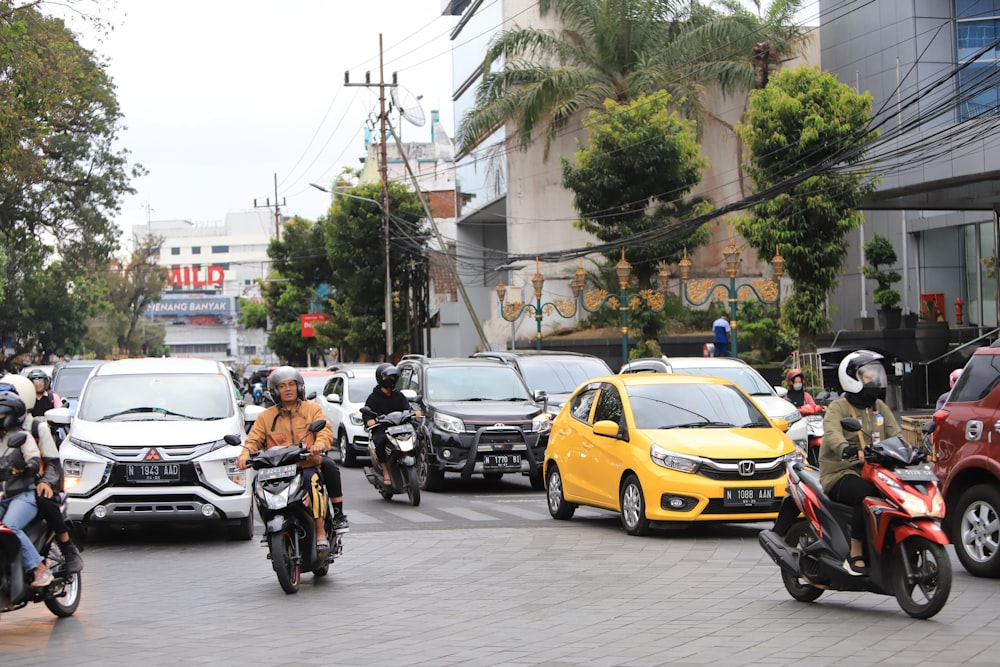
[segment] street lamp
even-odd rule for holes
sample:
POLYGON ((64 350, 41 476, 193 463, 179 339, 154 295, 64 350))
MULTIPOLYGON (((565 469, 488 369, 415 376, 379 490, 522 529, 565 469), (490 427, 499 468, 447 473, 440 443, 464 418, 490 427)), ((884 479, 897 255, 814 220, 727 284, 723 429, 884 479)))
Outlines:
POLYGON ((730 242, 723 251, 723 255, 729 280, 728 284, 710 279, 701 279, 689 280, 693 263, 687 256, 686 247, 682 259, 679 263, 682 285, 682 294, 687 302, 696 306, 704 305, 719 289, 726 295, 729 304, 731 325, 733 329, 732 344, 732 355, 735 359, 738 355, 738 337, 736 333, 737 321, 737 308, 740 292, 746 290, 752 292, 756 299, 768 305, 780 304, 780 290, 785 261, 780 254, 780 246, 776 246, 775 255, 770 262, 775 274, 775 280, 759 278, 737 285, 736 275, 740 262, 740 251, 730 235, 730 242))
POLYGON ((496 289, 501 317, 505 320, 514 323, 525 311, 536 319, 536 349, 541 351, 542 329, 542 321, 543 315, 550 315, 554 312, 567 319, 573 317, 576 312, 575 302, 579 293, 576 279, 570 284, 573 289, 573 300, 558 298, 546 303, 542 303, 542 292, 545 280, 544 276, 540 273, 538 260, 536 257, 536 272, 531 280, 536 300, 534 304, 523 304, 519 301, 506 303, 505 298, 507 289, 500 278, 496 289))
POLYGON ((311 182, 310 186, 326 193, 372 203, 378 207, 382 214, 384 222, 384 245, 385 285, 385 351, 386 361, 392 364, 393 358, 392 297, 390 267, 389 219, 388 210, 381 203, 376 200, 347 193, 334 189, 328 189, 311 182))
POLYGON ((622 340, 622 364, 627 363, 628 357, 629 312, 644 307, 655 312, 662 312, 666 305, 666 292, 669 276, 669 272, 665 263, 659 263, 657 272, 658 290, 644 289, 632 294, 627 292, 632 266, 626 261, 623 248, 620 261, 616 264, 615 269, 619 284, 620 291, 618 295, 612 294, 603 289, 596 289, 583 293, 586 277, 586 272, 581 265, 576 271, 572 286, 575 297, 582 295, 581 307, 588 312, 596 312, 605 305, 620 312, 622 340))

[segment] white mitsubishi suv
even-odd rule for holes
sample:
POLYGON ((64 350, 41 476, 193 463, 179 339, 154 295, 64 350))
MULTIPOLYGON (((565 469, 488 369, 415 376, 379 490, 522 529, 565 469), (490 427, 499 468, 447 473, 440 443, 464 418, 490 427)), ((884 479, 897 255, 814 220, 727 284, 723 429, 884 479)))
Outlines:
POLYGON ((45 414, 50 421, 69 426, 68 435, 59 448, 64 471, 69 519, 87 524, 130 524, 155 522, 196 523, 212 522, 227 527, 229 539, 250 540, 253 535, 252 497, 247 474, 235 466, 241 447, 226 443, 227 434, 244 438, 247 418, 237 401, 229 370, 221 363, 204 359, 151 358, 114 361, 96 367, 84 385, 73 417, 67 408, 54 408, 45 414))

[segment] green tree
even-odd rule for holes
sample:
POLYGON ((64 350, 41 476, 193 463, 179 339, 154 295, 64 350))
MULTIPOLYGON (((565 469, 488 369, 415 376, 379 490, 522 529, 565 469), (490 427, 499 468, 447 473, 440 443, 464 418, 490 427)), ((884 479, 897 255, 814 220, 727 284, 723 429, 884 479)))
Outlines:
POLYGON ((239 316, 238 323, 241 328, 248 329, 259 329, 267 331, 267 309, 266 304, 263 299, 255 300, 240 297, 238 301, 239 316))
MULTIPOLYGON (((726 93, 741 93, 752 87, 754 78, 753 45, 767 40, 770 55, 777 58, 793 47, 787 38, 794 13, 777 9, 758 18, 740 8, 739 14, 718 12, 697 1, 647 0, 540 0, 538 6, 541 17, 554 15, 563 27, 557 32, 539 28, 516 26, 499 34, 489 46, 481 65, 475 105, 461 120, 456 136, 460 154, 467 154, 507 124, 512 124, 513 139, 522 147, 528 146, 536 129, 544 129, 547 147, 562 127, 581 110, 600 110, 607 99, 623 103, 659 90, 667 90, 683 115, 697 119, 703 111, 705 85, 716 84, 726 93), (768 20, 780 21, 776 27, 766 24, 768 20)), ((797 8, 801 0, 776 0, 771 7, 797 8)), ((738 3, 725 4, 731 13, 738 3)))
POLYGON ((894 266, 897 260, 897 255, 891 242, 886 236, 875 233, 864 245, 864 254, 868 265, 861 267, 861 272, 864 277, 876 281, 877 287, 872 296, 875 304, 885 309, 897 308, 902 298, 899 292, 892 288, 893 284, 900 281, 903 277, 897 271, 881 271, 880 266, 894 266))
POLYGON ((737 129, 750 151, 749 173, 759 191, 790 181, 790 187, 776 197, 750 208, 750 214, 739 219, 736 227, 761 258, 769 258, 779 248, 786 261, 786 272, 794 284, 793 294, 782 303, 782 315, 799 334, 800 351, 815 351, 815 334, 830 326, 823 307, 829 290, 836 285, 847 257, 846 233, 860 225, 864 217, 856 210, 864 197, 875 189, 875 181, 865 170, 835 171, 822 166, 840 162, 877 137, 863 131, 870 118, 871 94, 858 94, 849 86, 838 82, 835 76, 805 66, 775 75, 765 89, 752 91, 745 121, 737 129))
MULTIPOLYGON (((95 55, 82 47, 61 20, 45 16, 39 10, 40 2, 15 6, 9 0, 0 0, 0 244, 5 252, 0 303, 0 338, 28 349, 40 325, 31 319, 36 312, 30 298, 47 279, 40 272, 52 270, 52 258, 58 255, 60 267, 53 270, 71 297, 73 285, 86 282, 93 267, 107 265, 118 246, 119 231, 112 217, 125 193, 131 192, 130 179, 141 172, 141 167, 128 167, 126 151, 116 147, 121 118, 113 84, 95 55)), ((81 322, 62 322, 63 329, 78 333, 81 322)), ((83 317, 80 311, 72 311, 73 317, 83 317)))
MULTIPOLYGON (((324 347, 341 347, 345 352, 345 358, 376 358, 385 351, 384 315, 385 273, 383 217, 378 205, 365 199, 381 202, 381 184, 357 186, 346 193, 363 199, 334 196, 330 210, 322 221, 330 273, 332 320, 316 326, 318 342, 324 347)), ((415 278, 412 268, 421 262, 426 240, 423 209, 416 194, 397 183, 389 182, 389 209, 392 221, 390 255, 393 300, 393 350, 406 350, 411 344, 408 329, 400 325, 417 306, 408 300, 415 278)))
MULTIPOLYGON (((700 182, 708 163, 700 154, 693 121, 682 119, 677 112, 669 110, 670 95, 661 92, 650 96, 639 96, 635 101, 621 104, 611 100, 604 102, 605 113, 591 112, 589 146, 578 151, 575 156, 576 166, 562 158, 563 185, 574 192, 574 206, 582 217, 574 224, 605 242, 611 242, 671 226, 678 221, 710 209, 711 205, 703 196, 686 197, 700 182)), ((708 224, 693 231, 661 242, 632 246, 625 251, 638 285, 644 288, 652 285, 658 261, 673 263, 679 260, 685 246, 694 247, 705 243, 709 237, 708 224)), ((647 317, 643 329, 645 337, 655 337, 659 323, 656 317, 647 317)), ((605 253, 610 265, 618 261, 619 251, 605 253)))

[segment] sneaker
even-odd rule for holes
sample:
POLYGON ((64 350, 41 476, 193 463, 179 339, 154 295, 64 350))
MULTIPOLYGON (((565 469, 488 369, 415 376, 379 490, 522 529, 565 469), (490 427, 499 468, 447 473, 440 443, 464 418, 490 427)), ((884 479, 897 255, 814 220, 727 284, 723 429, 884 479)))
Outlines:
POLYGON ((83 561, 79 549, 71 540, 64 543, 58 543, 63 555, 66 569, 69 574, 82 572, 83 566, 83 561))
POLYGON ((49 585, 53 582, 54 578, 50 570, 43 564, 37 567, 34 572, 34 577, 31 586, 34 588, 43 588, 49 585))
POLYGON ((334 515, 333 519, 335 532, 338 534, 346 533, 350 531, 350 525, 345 513, 339 512, 334 515))

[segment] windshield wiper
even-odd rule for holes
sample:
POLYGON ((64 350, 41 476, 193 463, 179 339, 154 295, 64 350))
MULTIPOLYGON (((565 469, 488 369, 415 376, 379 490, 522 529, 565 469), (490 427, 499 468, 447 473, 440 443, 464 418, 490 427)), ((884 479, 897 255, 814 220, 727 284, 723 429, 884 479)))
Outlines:
POLYGON ((195 420, 200 418, 171 411, 167 409, 158 407, 137 407, 124 410, 106 415, 97 421, 106 421, 122 415, 141 413, 156 413, 165 415, 181 417, 186 419, 195 420))
POLYGON ((758 422, 749 422, 739 427, 741 428, 771 428, 772 424, 768 423, 758 422))
POLYGON ((664 429, 685 428, 732 428, 734 425, 728 422, 714 421, 703 421, 701 422, 693 422, 681 424, 667 425, 660 427, 664 429))

